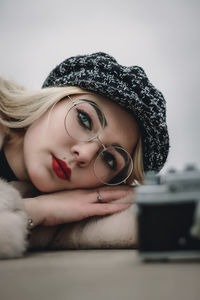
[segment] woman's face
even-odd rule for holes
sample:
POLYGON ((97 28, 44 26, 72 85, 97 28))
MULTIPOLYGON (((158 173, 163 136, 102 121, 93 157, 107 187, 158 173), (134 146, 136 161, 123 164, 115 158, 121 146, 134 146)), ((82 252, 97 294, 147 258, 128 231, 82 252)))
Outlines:
MULTIPOLYGON (((133 151, 138 139, 139 131, 136 122, 132 116, 118 105, 107 99, 99 95, 87 94, 88 95, 70 96, 74 101, 86 99, 97 104, 103 112, 106 120, 106 125, 101 131, 99 135, 101 142, 96 139, 85 142, 73 138, 68 134, 64 125, 65 116, 72 105, 68 98, 63 99, 55 105, 50 114, 47 112, 30 126, 26 132, 24 138, 24 164, 30 181, 34 184, 36 188, 43 192, 50 192, 68 189, 96 187, 102 185, 94 173, 94 163, 98 154, 102 149, 101 141, 104 146, 108 147, 114 144, 119 145, 132 155, 133 151)), ((75 122, 73 118, 69 118, 69 122, 67 126, 70 128, 70 133, 76 134, 75 122)), ((82 115, 81 119, 87 127, 91 125, 82 115)))

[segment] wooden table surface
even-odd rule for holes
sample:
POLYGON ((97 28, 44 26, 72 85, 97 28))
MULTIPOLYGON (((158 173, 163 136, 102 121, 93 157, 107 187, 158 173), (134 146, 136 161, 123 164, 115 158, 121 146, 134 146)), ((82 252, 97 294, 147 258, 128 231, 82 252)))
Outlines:
POLYGON ((196 261, 188 262, 145 263, 140 260, 137 250, 89 250, 73 251, 42 252, 29 253, 25 257, 18 259, 0 261, 0 299, 3 300, 68 300, 88 300, 92 299, 97 300, 119 300, 133 299, 138 300, 167 300, 171 299, 176 300, 200 300, 200 263, 196 261))

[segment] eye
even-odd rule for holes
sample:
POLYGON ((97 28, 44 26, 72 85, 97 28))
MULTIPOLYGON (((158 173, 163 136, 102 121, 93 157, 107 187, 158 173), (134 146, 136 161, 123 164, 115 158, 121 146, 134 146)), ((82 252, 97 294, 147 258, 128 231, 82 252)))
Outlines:
POLYGON ((92 121, 89 115, 85 112, 79 109, 77 109, 77 117, 80 125, 85 128, 89 130, 92 130, 92 121))
POLYGON ((104 151, 102 154, 103 160, 106 164, 111 170, 115 170, 117 169, 117 165, 116 158, 115 159, 114 155, 107 151, 104 151))

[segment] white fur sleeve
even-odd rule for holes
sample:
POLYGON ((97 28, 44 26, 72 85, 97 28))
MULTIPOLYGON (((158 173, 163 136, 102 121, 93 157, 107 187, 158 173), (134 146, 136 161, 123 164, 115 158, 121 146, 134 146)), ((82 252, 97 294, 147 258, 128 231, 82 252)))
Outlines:
MULTIPOLYGON (((53 249, 85 249, 108 248, 133 248, 137 247, 137 222, 136 218, 135 205, 133 205, 125 210, 118 213, 102 217, 93 217, 77 222, 66 224, 56 227, 38 227, 33 230, 31 235, 29 247, 39 249, 44 248, 53 249)), ((127 200, 127 197, 119 200, 120 201, 127 200)))
POLYGON ((51 244, 51 247, 55 249, 86 249, 109 248, 135 248, 137 245, 137 227, 135 213, 135 206, 130 207, 130 208, 118 213, 111 215, 103 217, 93 217, 89 219, 84 220, 80 222, 65 226, 54 237, 54 239, 51 244))
POLYGON ((12 258, 22 256, 27 246, 26 240, 27 234, 27 216, 25 212, 22 198, 20 194, 15 187, 1 179, 0 180, 0 258, 12 258))

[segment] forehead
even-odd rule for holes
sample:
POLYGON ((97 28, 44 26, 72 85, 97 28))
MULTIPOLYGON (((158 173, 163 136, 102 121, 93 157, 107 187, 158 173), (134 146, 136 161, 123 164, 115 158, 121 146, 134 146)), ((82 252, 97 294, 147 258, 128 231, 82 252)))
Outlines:
POLYGON ((133 116, 119 105, 110 100, 99 95, 93 94, 88 94, 86 95, 80 95, 75 98, 78 99, 85 99, 90 100, 96 103, 100 107, 104 114, 106 119, 107 125, 104 130, 104 134, 105 140, 108 135, 109 137, 109 144, 114 143, 118 143, 128 151, 131 153, 137 142, 139 133, 139 129, 137 124, 133 116))

